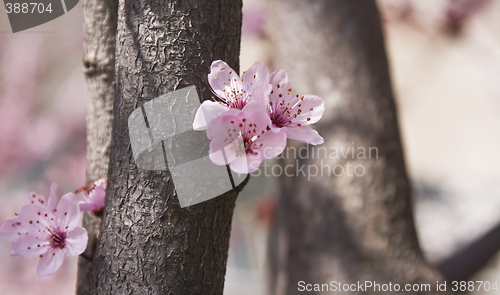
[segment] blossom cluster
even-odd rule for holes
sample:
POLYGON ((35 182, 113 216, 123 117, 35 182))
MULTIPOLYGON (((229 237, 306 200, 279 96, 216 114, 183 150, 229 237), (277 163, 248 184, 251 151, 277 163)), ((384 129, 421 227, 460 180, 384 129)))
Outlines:
POLYGON ((321 144, 325 141, 310 125, 320 120, 325 109, 323 98, 312 95, 293 95, 291 86, 287 74, 284 70, 278 70, 270 74, 266 66, 261 62, 256 62, 240 76, 224 61, 218 60, 212 63, 208 80, 214 95, 213 100, 204 101, 197 111, 193 124, 193 129, 198 131, 205 130, 211 142, 209 156, 212 162, 218 165, 229 165, 234 172, 242 174, 256 172, 263 160, 275 157, 282 153, 287 143, 287 138, 315 145, 321 144))
POLYGON ((11 242, 11 256, 36 257, 40 258, 37 268, 37 275, 43 277, 51 274, 58 270, 62 263, 65 255, 73 256, 82 254, 86 249, 88 238, 86 230, 78 226, 81 212, 91 211, 98 217, 102 215, 105 195, 106 179, 101 179, 90 185, 82 188, 73 193, 67 193, 58 201, 56 193, 57 186, 53 182, 48 199, 36 193, 30 193, 27 202, 12 219, 7 219, 0 228, 0 238, 11 242))

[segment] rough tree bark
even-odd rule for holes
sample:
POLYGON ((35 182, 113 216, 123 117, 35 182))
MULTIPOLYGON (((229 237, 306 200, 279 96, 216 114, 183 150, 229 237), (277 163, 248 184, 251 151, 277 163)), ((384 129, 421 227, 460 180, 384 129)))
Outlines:
MULTIPOLYGON (((83 62, 87 91, 87 183, 91 183, 98 179, 107 177, 113 113, 115 64, 115 42, 117 22, 118 0, 86 0, 82 3, 84 18, 83 28, 84 32, 84 53, 83 62)), ((90 295, 89 276, 95 265, 85 259, 79 257, 78 268, 77 295, 90 295)), ((99 235, 100 220, 90 213, 84 213, 83 224, 89 233, 90 241, 99 235)), ((92 241, 85 251, 90 255, 92 251, 92 241)))
POLYGON ((128 132, 127 121, 131 112, 150 100, 177 89, 192 85, 196 86, 201 98, 207 99, 211 96, 207 81, 210 65, 213 60, 220 59, 227 61, 234 69, 238 71, 241 22, 241 1, 220 1, 172 0, 163 2, 148 0, 137 1, 119 0, 116 51, 116 87, 112 137, 105 212, 101 226, 101 233, 92 265, 86 277, 92 294, 222 294, 227 258, 231 221, 237 190, 232 191, 212 200, 186 208, 180 208, 169 171, 145 171, 138 168, 134 162, 128 132))
MULTIPOLYGON (((349 284, 367 280, 383 284, 430 284, 433 291, 419 293, 436 294, 436 281, 444 282, 440 274, 428 266, 420 250, 413 220, 410 183, 407 176, 387 62, 380 20, 375 2, 371 0, 320 0, 310 1, 288 0, 271 0, 269 4, 269 28, 275 56, 276 68, 284 68, 289 74, 294 92, 315 94, 325 98, 326 108, 324 118, 315 126, 324 137, 328 155, 301 160, 286 159, 284 164, 305 165, 315 165, 324 174, 314 177, 285 177, 280 179, 281 192, 277 206, 277 216, 270 242, 270 293, 277 295, 299 294, 298 282, 329 284, 333 281, 349 284), (339 149, 356 148, 356 153, 333 159, 331 146, 339 149), (343 176, 339 167, 334 171, 341 176, 329 175, 323 165, 329 165, 330 172, 335 165, 344 166, 343 176), (356 165, 363 165, 365 173, 361 176, 352 176, 356 165), (357 146, 366 148, 366 160, 359 156, 357 146), (377 148, 378 158, 373 148, 369 159, 369 147, 377 148)), ((374 289, 363 292, 348 291, 344 294, 372 294, 374 289)), ((310 156, 319 149, 309 147, 310 156)), ((329 292, 311 292, 311 294, 326 294, 329 292)), ((362 174, 363 170, 358 168, 357 173, 362 174)), ((391 295, 399 292, 383 292, 391 295)))

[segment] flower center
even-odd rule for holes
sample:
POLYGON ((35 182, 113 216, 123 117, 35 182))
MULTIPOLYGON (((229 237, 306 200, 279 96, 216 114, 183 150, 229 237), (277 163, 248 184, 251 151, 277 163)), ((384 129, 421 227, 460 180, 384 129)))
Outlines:
POLYGON ((55 230, 55 231, 51 233, 50 246, 53 248, 59 248, 61 249, 65 247, 65 243, 66 233, 58 230, 55 230))
POLYGON ((291 123, 289 111, 287 110, 282 112, 278 111, 274 111, 272 114, 271 112, 271 121, 278 127, 283 127, 291 123))
POLYGON ((252 95, 247 95, 245 89, 244 91, 242 87, 241 89, 239 84, 233 84, 233 81, 229 82, 231 83, 230 89, 228 88, 223 89, 223 91, 225 95, 225 97, 220 97, 229 108, 241 109, 246 105, 248 98, 252 95))
POLYGON ((246 105, 246 101, 242 98, 238 98, 238 97, 233 101, 232 101, 228 104, 229 108, 240 109, 238 110, 244 109, 242 108, 246 105))

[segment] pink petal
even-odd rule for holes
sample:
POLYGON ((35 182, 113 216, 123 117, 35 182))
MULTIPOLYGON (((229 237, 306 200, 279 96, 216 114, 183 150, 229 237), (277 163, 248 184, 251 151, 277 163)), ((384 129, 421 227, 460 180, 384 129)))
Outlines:
POLYGON ((243 81, 244 91, 249 94, 251 99, 263 103, 268 103, 264 100, 267 98, 267 94, 271 91, 271 87, 269 87, 269 71, 265 65, 265 64, 257 60, 248 70, 243 73, 241 77, 243 81))
POLYGON ((18 232, 19 227, 16 223, 19 219, 15 218, 13 219, 8 219, 3 223, 1 228, 0 229, 0 238, 11 242, 16 240, 19 237, 18 232))
POLYGON ((291 87, 287 74, 284 70, 280 69, 281 70, 277 70, 271 74, 269 83, 272 85, 272 92, 269 96, 269 99, 273 106, 278 106, 279 102, 285 100, 290 102, 293 98, 292 92, 288 91, 291 87), (279 97, 280 93, 283 96, 279 97))
POLYGON ((237 116, 242 119, 245 118, 249 120, 247 123, 248 124, 252 123, 257 125, 257 130, 266 130, 268 126, 271 126, 271 121, 267 112, 266 106, 260 103, 256 102, 250 102, 241 110, 244 111, 237 116))
POLYGON ((235 172, 239 174, 243 174, 252 173, 256 171, 259 167, 262 161, 261 159, 253 159, 251 160, 246 154, 238 157, 230 164, 230 169, 235 172), (249 162, 250 159, 250 164, 249 162))
POLYGON ((18 214, 23 232, 37 232, 39 229, 44 230, 48 227, 52 226, 54 222, 54 215, 49 211, 47 207, 43 206, 29 204, 21 207, 21 208, 18 214))
POLYGON ((35 192, 31 192, 28 198, 28 203, 31 204, 45 206, 47 206, 46 198, 44 196, 39 194, 35 192))
POLYGON ((261 147, 253 149, 253 152, 257 153, 256 155, 248 153, 244 155, 237 157, 230 165, 231 170, 237 173, 241 174, 252 173, 256 171, 260 166, 262 162, 262 159, 272 158, 282 153, 286 145, 286 136, 284 133, 280 133, 266 132, 260 138, 255 141, 255 144, 263 144, 261 147))
POLYGON ((67 193, 62 197, 57 206, 56 211, 54 214, 57 218, 57 223, 63 230, 67 225, 69 228, 73 228, 78 225, 80 213, 78 204, 79 200, 71 193, 67 193))
POLYGON ((83 228, 79 227, 77 227, 72 230, 68 232, 67 233, 65 243, 65 248, 66 253, 70 256, 80 255, 85 249, 87 245, 88 237, 87 231, 83 228))
POLYGON ((88 200, 89 198, 90 203, 94 204, 99 207, 103 207, 104 206, 105 196, 106 191, 104 186, 96 186, 92 191, 90 194, 88 200))
POLYGON ((12 254, 16 254, 20 255, 24 257, 34 257, 44 253, 50 248, 49 244, 45 237, 45 235, 41 234, 36 235, 34 234, 26 234, 28 235, 23 234, 15 241, 11 243, 11 247, 13 252, 12 254))
POLYGON ((320 97, 312 95, 304 95, 300 101, 297 105, 293 110, 292 115, 297 112, 297 117, 292 119, 292 123, 295 124, 307 125, 315 123, 320 120, 324 112, 325 107, 324 104, 324 100, 320 97), (298 110, 301 110, 300 114, 298 114, 298 110))
POLYGON ((79 207, 80 212, 85 212, 92 211, 96 210, 98 206, 92 203, 81 203, 80 202, 79 207))
MULTIPOLYGON (((207 137, 211 140, 221 140, 223 141, 228 138, 232 141, 238 136, 240 130, 237 128, 233 131, 233 127, 234 127, 232 122, 238 121, 238 117, 229 114, 225 114, 217 118, 212 121, 209 125, 207 131, 207 137)), ((222 146, 226 146, 229 142, 222 144, 222 146)))
POLYGON ((52 183, 51 187, 50 188, 50 193, 48 201, 48 207, 49 211, 53 211, 56 208, 58 200, 57 197, 56 193, 57 187, 56 183, 52 183))
POLYGON ((212 120, 220 115, 229 109, 227 105, 222 104, 218 102, 210 101, 204 101, 198 109, 193 122, 193 130, 199 131, 206 130, 208 125, 212 120))
POLYGON ((212 63, 211 67, 211 71, 208 76, 208 80, 211 87, 214 93, 219 97, 225 99, 227 93, 230 93, 233 88, 238 90, 243 89, 243 85, 239 76, 228 64, 221 60, 217 60, 212 63))
POLYGON ((17 240, 19 236, 18 233, 21 230, 20 225, 20 218, 16 217, 17 218, 9 219, 5 220, 0 229, 0 238, 11 242, 17 240))
POLYGON ((293 126, 291 127, 284 127, 282 128, 282 132, 286 133, 286 134, 289 139, 293 139, 301 142, 308 143, 314 145, 323 144, 325 140, 321 137, 317 131, 313 129, 309 126, 293 126))
POLYGON ((245 154, 245 150, 239 147, 244 146, 241 136, 238 137, 228 145, 224 146, 220 148, 215 147, 221 142, 212 141, 209 153, 209 157, 214 164, 219 165, 226 165, 230 163, 236 159, 240 155, 245 154))
POLYGON ((37 275, 40 277, 44 277, 52 274, 59 269, 62 264, 64 259, 64 255, 65 251, 62 249, 56 248, 50 250, 41 257, 37 267, 37 275))
POLYGON ((281 132, 279 133, 269 132, 264 133, 260 138, 255 141, 255 144, 263 144, 258 150, 259 156, 263 159, 268 159, 273 158, 277 156, 282 153, 287 143, 285 134, 281 132))
POLYGON ((240 128, 238 125, 240 121, 239 117, 232 114, 238 114, 243 111, 232 109, 221 116, 213 120, 210 124, 207 131, 207 135, 211 141, 209 155, 211 161, 217 165, 226 165, 232 162, 240 154, 245 154, 243 139, 240 134, 240 128))

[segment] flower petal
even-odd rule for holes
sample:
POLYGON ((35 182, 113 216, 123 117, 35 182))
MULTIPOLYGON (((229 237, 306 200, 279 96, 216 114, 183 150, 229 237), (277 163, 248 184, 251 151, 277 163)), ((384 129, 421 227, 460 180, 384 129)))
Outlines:
POLYGON ((292 116, 297 113, 297 117, 291 119, 293 125, 294 124, 309 125, 315 123, 320 120, 324 112, 325 108, 324 104, 324 100, 320 97, 312 95, 305 95, 300 98, 300 102, 294 108, 292 112, 292 116))
POLYGON ((272 107, 277 107, 280 102, 284 101, 287 103, 293 100, 293 96, 291 92, 291 88, 289 80, 287 74, 284 70, 280 69, 281 70, 277 70, 271 74, 269 83, 272 85, 272 92, 269 96, 269 100, 272 104, 272 107))
POLYGON ((84 212, 93 211, 97 209, 97 206, 95 204, 91 203, 81 203, 80 202, 79 207, 80 212, 84 212))
POLYGON ((53 211, 56 208, 58 200, 57 197, 56 193, 57 187, 56 183, 52 183, 51 187, 50 188, 50 193, 47 206, 48 206, 49 211, 53 211))
POLYGON ((221 149, 217 149, 211 144, 209 153, 209 157, 212 162, 217 165, 227 165, 236 159, 240 155, 245 154, 244 149, 241 149, 240 146, 243 146, 243 141, 241 137, 236 138, 230 145, 225 146, 221 149))
POLYGON ((317 131, 313 129, 309 126, 291 126, 289 127, 284 127, 282 128, 282 132, 286 133, 288 139, 293 139, 301 142, 308 143, 314 145, 323 144, 325 140, 321 137, 317 131))
POLYGON ((257 60, 249 69, 242 74, 243 85, 243 89, 252 101, 257 101, 263 103, 267 103, 267 95, 271 91, 271 87, 269 87, 269 71, 265 65, 265 64, 257 60))
POLYGON ((220 117, 219 117, 212 121, 208 127, 207 132, 207 137, 211 140, 217 143, 215 150, 219 150, 233 141, 237 138, 240 132, 240 127, 236 126, 239 122, 239 118, 236 116, 226 114, 220 117))
POLYGON ((0 229, 0 238, 11 242, 17 240, 19 236, 18 232, 19 233, 21 229, 20 224, 21 226, 20 220, 17 216, 16 218, 10 219, 5 220, 0 229))
POLYGON ((52 212, 50 212, 46 206, 42 206, 36 205, 29 204, 22 206, 18 214, 21 225, 22 232, 36 232, 39 230, 43 231, 48 227, 52 227, 54 223, 54 216, 52 212))
POLYGON ((46 198, 44 196, 39 194, 35 192, 31 192, 28 198, 28 203, 31 204, 45 206, 47 206, 46 198))
POLYGON ((65 229, 67 225, 70 229, 76 227, 79 221, 79 213, 80 213, 78 204, 79 200, 71 193, 67 193, 62 197, 57 206, 56 211, 54 214, 57 218, 57 223, 60 228, 65 229))
POLYGON ((262 131, 266 131, 268 126, 271 126, 271 121, 267 112, 267 109, 265 105, 259 103, 254 101, 247 104, 238 115, 239 118, 244 119, 248 119, 242 131, 248 131, 248 128, 256 129, 256 133, 261 134, 262 131), (248 126, 251 122, 252 126, 248 126))
POLYGON ((208 125, 212 120, 220 115, 229 109, 227 105, 222 104, 218 102, 210 101, 206 100, 208 101, 204 101, 198 109, 193 122, 193 130, 199 131, 206 130, 208 125))
POLYGON ((269 132, 264 133, 260 138, 255 141, 255 144, 263 144, 258 150, 259 156, 263 159, 268 159, 273 158, 277 156, 282 153, 287 143, 286 139, 286 135, 282 132, 277 133, 268 131, 269 132))
POLYGON ((56 248, 50 250, 41 257, 37 267, 37 275, 40 277, 44 277, 52 274, 59 269, 63 262, 64 258, 65 251, 62 249, 56 248))
POLYGON ((240 125, 243 126, 241 121, 238 116, 242 111, 236 109, 232 109, 221 116, 213 120, 210 124, 207 131, 207 136, 211 141, 209 155, 211 161, 217 165, 226 165, 232 162, 238 155, 245 154, 244 142, 241 133, 240 125))
POLYGON ((256 171, 259 167, 262 161, 260 158, 252 158, 251 160, 247 153, 236 158, 230 165, 230 169, 235 172, 239 174, 243 174, 252 173, 256 171))
POLYGON ((11 243, 12 254, 16 254, 20 255, 24 257, 34 257, 44 253, 50 248, 49 244, 46 238, 41 234, 35 235, 37 234, 23 234, 15 241, 11 243))
POLYGON ((87 245, 88 237, 87 231, 83 228, 79 227, 77 227, 72 230, 66 233, 65 246, 65 250, 67 254, 71 256, 80 255, 85 249, 87 245))
POLYGON ((227 102, 227 95, 231 94, 233 89, 236 91, 243 91, 243 85, 241 80, 237 73, 226 63, 220 60, 212 62, 211 68, 211 72, 208 76, 208 80, 213 92, 220 98, 227 102))
POLYGON ((105 197, 106 189, 105 191, 105 186, 96 186, 92 191, 89 196, 88 199, 90 202, 91 203, 98 207, 103 207, 104 205, 105 197))

